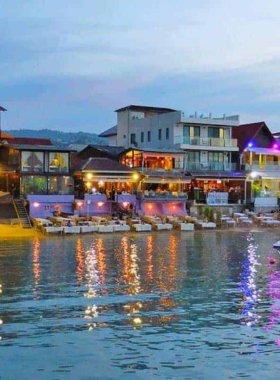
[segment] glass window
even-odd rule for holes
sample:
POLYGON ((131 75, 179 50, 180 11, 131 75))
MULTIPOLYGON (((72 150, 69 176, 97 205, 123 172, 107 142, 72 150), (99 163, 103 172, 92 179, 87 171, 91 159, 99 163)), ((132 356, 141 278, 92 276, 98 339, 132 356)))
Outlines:
POLYGON ((209 127, 208 130, 208 137, 211 138, 220 138, 220 128, 214 127, 209 127))
POLYGON ((143 144, 144 140, 144 132, 141 132, 141 141, 143 144))
POLYGON ((160 128, 158 131, 158 139, 161 140, 162 136, 162 131, 160 128))
POLYGON ((47 192, 47 181, 46 177, 40 176, 23 176, 21 179, 21 194, 46 194, 47 192))
POLYGON ((195 152, 188 152, 188 162, 194 162, 199 163, 200 161, 200 152, 199 152, 193 151, 195 152))
POLYGON ((72 194, 73 192, 73 181, 71 177, 65 176, 60 176, 58 177, 49 177, 48 180, 48 193, 51 194, 62 194, 60 195, 67 194, 72 194))
POLYGON ((50 152, 49 155, 49 172, 58 173, 67 173, 69 170, 69 155, 68 153, 50 152))
POLYGON ((229 128, 225 128, 224 131, 224 139, 230 139, 230 129, 229 128))
POLYGON ((183 132, 184 137, 189 137, 191 138, 196 137, 200 137, 200 127, 198 126, 190 126, 184 125, 183 132))
POLYGON ((134 133, 131 134, 130 142, 131 144, 135 144, 136 140, 136 134, 134 133))
POLYGON ((147 134, 148 140, 149 143, 151 140, 151 131, 148 131, 148 136, 147 134))
POLYGON ((166 128, 166 138, 168 141, 169 137, 169 128, 166 128))
POLYGON ((42 173, 43 171, 43 162, 44 156, 43 152, 23 151, 21 153, 21 171, 23 172, 42 173))

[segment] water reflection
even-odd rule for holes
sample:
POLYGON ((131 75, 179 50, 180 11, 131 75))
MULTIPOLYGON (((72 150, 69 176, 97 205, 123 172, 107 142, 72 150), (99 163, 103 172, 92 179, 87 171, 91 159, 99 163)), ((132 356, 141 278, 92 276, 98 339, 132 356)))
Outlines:
MULTIPOLYGON (((93 371, 96 378, 108 379, 108 372, 113 379, 154 378, 164 379, 171 378, 215 379, 217 373, 231 367, 231 378, 252 378, 252 371, 258 371, 259 378, 269 379, 272 373, 276 379, 279 372, 265 366, 273 353, 279 354, 278 339, 280 335, 280 268, 267 263, 267 248, 270 242, 275 240, 275 233, 238 235, 234 232, 182 234, 178 232, 141 235, 90 236, 31 240, 16 246, 14 242, 0 256, 0 282, 3 286, 3 292, 0 296, 0 341, 1 358, 5 363, 5 369, 0 368, 0 378, 19 378, 11 373, 16 367, 19 375, 24 368, 30 378, 39 371, 44 370, 45 378, 53 378, 60 365, 65 366, 71 361, 71 378, 90 378, 93 371), (10 364, 8 357, 15 352, 21 354, 21 359, 10 364), (36 361, 30 360, 35 350, 38 354, 36 361), (240 318, 246 326, 255 327, 248 329, 240 325, 240 318)), ((277 360, 278 356, 274 356, 273 365, 280 367, 277 360)))
POLYGON ((258 261, 258 246, 255 242, 252 234, 248 234, 247 240, 249 244, 247 248, 247 255, 243 265, 242 278, 241 282, 243 295, 242 309, 241 314, 244 318, 242 322, 248 326, 253 326, 257 324, 260 318, 260 317, 257 313, 256 308, 258 303, 261 299, 257 284, 257 271, 260 264, 258 261))

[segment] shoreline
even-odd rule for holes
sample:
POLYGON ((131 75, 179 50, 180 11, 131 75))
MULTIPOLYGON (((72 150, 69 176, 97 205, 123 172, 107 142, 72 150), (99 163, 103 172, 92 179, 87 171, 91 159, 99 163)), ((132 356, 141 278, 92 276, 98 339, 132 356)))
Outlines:
POLYGON ((23 229, 21 226, 17 225, 12 226, 4 224, 0 224, 0 240, 12 238, 12 239, 23 238, 31 238, 35 237, 42 236, 36 229, 23 229))
POLYGON ((192 233, 198 234, 218 232, 229 232, 233 233, 252 232, 256 233, 258 232, 271 231, 277 232, 278 229, 280 237, 280 227, 268 228, 261 227, 255 226, 245 228, 243 227, 239 227, 227 229, 223 228, 209 229, 189 231, 182 231, 174 229, 169 231, 150 231, 139 233, 132 231, 112 233, 102 233, 102 234, 94 232, 95 233, 76 234, 62 235, 54 234, 44 235, 39 231, 35 229, 23 229, 19 226, 12 226, 0 224, 0 240, 12 239, 35 238, 33 237, 46 238, 58 238, 81 237, 110 236, 126 235, 131 236, 138 236, 150 234, 159 234, 168 232, 171 233, 176 233, 185 235, 194 234, 192 233))

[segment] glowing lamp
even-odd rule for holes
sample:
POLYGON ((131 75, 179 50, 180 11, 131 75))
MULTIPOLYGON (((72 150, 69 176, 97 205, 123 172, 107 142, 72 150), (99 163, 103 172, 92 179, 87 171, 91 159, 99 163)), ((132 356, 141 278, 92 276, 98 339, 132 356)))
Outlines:
POLYGON ((172 209, 176 209, 176 206, 175 205, 171 206, 174 208, 172 209))
POLYGON ((103 202, 98 202, 98 207, 101 207, 105 204, 103 202))
POLYGON ((253 178, 255 178, 259 175, 258 174, 257 172, 253 172, 250 174, 251 178, 255 179, 253 178))
POLYGON ((125 208, 130 204, 128 202, 123 202, 122 204, 125 208))
POLYGON ((274 149, 277 149, 278 148, 278 144, 276 142, 273 146, 274 149))
POLYGON ((87 179, 90 179, 88 180, 92 179, 93 175, 90 173, 87 174, 87 179))
POLYGON ((148 208, 151 209, 152 209, 152 205, 149 205, 148 208))
POLYGON ((90 188, 91 187, 91 183, 89 182, 87 182, 86 185, 87 188, 90 188))
POLYGON ((217 184, 221 184, 223 182, 221 180, 217 180, 217 184))
POLYGON ((102 180, 98 182, 98 184, 100 187, 104 186, 104 181, 102 180))
POLYGON ((84 202, 77 202, 78 207, 82 207, 83 203, 84 202))
POLYGON ((253 143, 251 141, 249 144, 248 142, 248 147, 252 147, 253 145, 253 143))
POLYGON ((41 205, 37 202, 34 202, 33 206, 36 208, 37 208, 41 205))
POLYGON ((133 173, 133 178, 134 180, 138 180, 139 176, 136 172, 134 175, 133 173))

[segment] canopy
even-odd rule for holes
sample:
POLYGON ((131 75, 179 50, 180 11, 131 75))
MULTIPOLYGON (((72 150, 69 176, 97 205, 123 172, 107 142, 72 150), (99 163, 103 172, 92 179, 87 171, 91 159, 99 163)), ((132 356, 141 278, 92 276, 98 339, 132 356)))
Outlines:
POLYGON ((268 148, 254 147, 249 147, 245 149, 256 154, 267 155, 269 155, 280 156, 280 150, 272 148, 268 148))
POLYGON ((150 183, 167 184, 173 183, 176 184, 188 184, 192 181, 191 180, 190 178, 184 178, 180 179, 172 178, 152 177, 148 177, 143 180, 144 183, 150 183))

